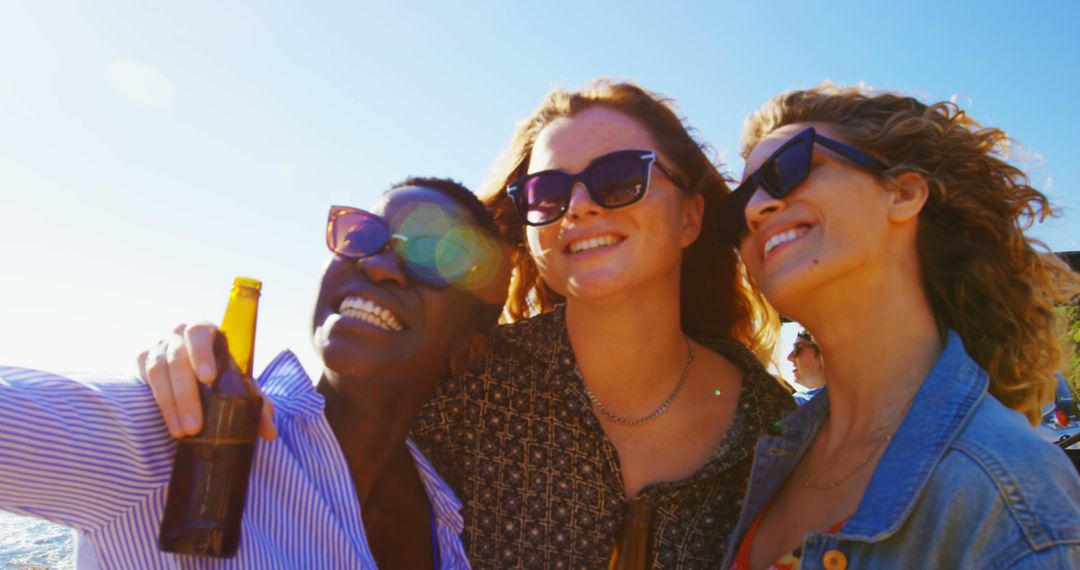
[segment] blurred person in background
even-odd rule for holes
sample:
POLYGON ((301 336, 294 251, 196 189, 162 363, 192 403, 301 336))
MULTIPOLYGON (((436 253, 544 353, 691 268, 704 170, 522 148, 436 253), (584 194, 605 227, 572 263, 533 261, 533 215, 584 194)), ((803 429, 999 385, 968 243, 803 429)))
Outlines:
POLYGON ((798 405, 803 405, 821 391, 825 384, 824 362, 819 348, 814 341, 811 333, 803 327, 797 335, 792 350, 787 357, 788 361, 792 363, 796 386, 796 390, 793 395, 798 405))

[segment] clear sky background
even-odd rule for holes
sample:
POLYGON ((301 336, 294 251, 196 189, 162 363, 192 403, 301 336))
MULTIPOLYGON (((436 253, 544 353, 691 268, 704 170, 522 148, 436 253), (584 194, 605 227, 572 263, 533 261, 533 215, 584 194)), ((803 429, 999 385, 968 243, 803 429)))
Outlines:
POLYGON ((1080 1, 1069 0, 949 2, 783 1, 734 2, 546 1, 428 2, 43 2, 0 1, 0 363, 69 371, 133 373, 135 354, 182 321, 220 320, 233 274, 249 275, 265 281, 256 354, 257 369, 285 346, 294 349, 312 372, 319 368, 309 342, 310 312, 326 253, 322 231, 329 204, 367 206, 391 183, 411 174, 455 177, 475 189, 519 122, 552 86, 578 87, 600 76, 634 80, 678 100, 682 111, 736 174, 742 170, 737 151, 742 119, 776 92, 830 80, 900 90, 933 100, 953 98, 985 124, 1003 127, 1023 144, 1016 157, 1065 215, 1034 232, 1056 250, 1080 249, 1080 161, 1076 160, 1080 85, 1080 1))

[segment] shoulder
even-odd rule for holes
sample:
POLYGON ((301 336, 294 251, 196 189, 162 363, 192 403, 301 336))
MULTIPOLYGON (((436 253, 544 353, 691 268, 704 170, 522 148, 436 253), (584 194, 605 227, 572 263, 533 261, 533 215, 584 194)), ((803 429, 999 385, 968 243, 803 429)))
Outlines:
POLYGON ((280 413, 286 416, 322 416, 324 400, 315 388, 315 384, 305 370, 297 357, 290 350, 284 350, 277 355, 266 367, 256 380, 263 394, 273 403, 275 414, 280 413))
POLYGON ((1007 408, 988 394, 976 407, 968 423, 949 447, 934 471, 923 505, 931 510, 937 520, 948 519, 978 540, 978 535, 995 538, 986 544, 988 550, 1002 550, 1000 561, 1011 564, 1023 556, 1065 544, 1080 546, 1080 477, 1064 453, 1053 445, 1040 439, 1022 415, 1007 408), (1007 551, 1011 543, 1014 551, 1007 551))
POLYGON ((574 368, 573 353, 570 347, 562 307, 560 306, 550 311, 519 322, 498 325, 492 332, 485 355, 476 361, 468 372, 460 376, 460 380, 472 385, 491 383, 501 386, 512 383, 532 386, 553 374, 557 375, 574 368))
POLYGON ((521 321, 498 325, 493 331, 491 337, 491 348, 495 350, 512 351, 532 354, 562 343, 566 335, 565 330, 565 318, 563 310, 561 306, 552 310, 521 321))
POLYGON ((705 348, 717 354, 741 372, 741 383, 737 400, 736 416, 730 431, 736 435, 734 440, 742 443, 741 447, 752 453, 760 436, 768 434, 778 434, 781 419, 797 407, 789 391, 780 385, 779 381, 768 372, 763 364, 749 348, 735 340, 727 338, 713 339, 695 339, 705 348))
POLYGON ((964 455, 995 480, 1019 483, 1018 492, 1031 494, 1031 484, 1036 483, 1036 488, 1046 488, 1053 483, 1059 490, 1072 489, 1073 510, 1080 511, 1080 476, 1060 448, 1041 439, 1023 415, 1008 408, 991 395, 986 395, 976 407, 970 419, 952 443, 950 451, 964 455))
POLYGON ((796 404, 792 395, 777 378, 770 374, 763 364, 748 347, 732 339, 700 339, 701 344, 725 358, 743 371, 743 386, 740 396, 740 406, 745 410, 751 410, 758 414, 769 427, 787 413, 796 408, 796 404))

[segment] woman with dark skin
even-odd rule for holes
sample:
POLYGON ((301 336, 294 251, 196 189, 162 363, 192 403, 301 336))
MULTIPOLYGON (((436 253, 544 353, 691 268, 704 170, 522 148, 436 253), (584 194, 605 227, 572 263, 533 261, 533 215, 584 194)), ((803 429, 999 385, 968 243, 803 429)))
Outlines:
MULTIPOLYGON (((440 379, 449 371, 462 371, 480 351, 501 310, 507 276, 490 215, 467 189, 443 179, 411 179, 387 192, 370 211, 383 219, 396 239, 413 240, 429 237, 466 237, 462 247, 473 247, 471 272, 456 281, 433 283, 416 273, 410 259, 411 250, 389 243, 373 255, 360 255, 344 236, 348 225, 371 228, 368 219, 345 209, 332 214, 331 235, 339 235, 324 272, 313 317, 313 342, 325 366, 316 388, 324 401, 323 414, 347 465, 360 509, 365 539, 379 568, 417 568, 430 567, 459 568, 467 563, 446 543, 458 541, 457 533, 434 540, 437 513, 422 478, 411 445, 406 443, 409 429, 440 379)), ((168 350, 191 350, 194 358, 211 343, 217 328, 204 324, 178 328, 177 336, 139 357, 140 366, 162 406, 187 396, 172 391, 191 388, 195 382, 164 384, 162 378, 182 378, 191 371, 163 358, 168 350)), ((172 433, 183 431, 175 416, 164 415, 172 433)), ((273 424, 263 426, 262 436, 275 438, 273 424)), ((215 364, 212 357, 204 361, 213 377, 215 364)))

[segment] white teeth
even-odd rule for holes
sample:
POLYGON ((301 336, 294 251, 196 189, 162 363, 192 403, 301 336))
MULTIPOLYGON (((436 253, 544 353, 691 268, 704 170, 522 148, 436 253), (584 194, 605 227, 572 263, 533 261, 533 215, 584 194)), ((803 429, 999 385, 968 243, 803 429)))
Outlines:
POLYGON ((780 245, 793 240, 805 234, 808 229, 806 226, 800 226, 774 235, 767 240, 764 246, 764 255, 768 255, 771 251, 780 245))
POLYGON ((351 296, 342 301, 339 311, 344 316, 361 320, 388 331, 401 332, 404 328, 399 318, 387 309, 370 300, 351 296))
POLYGON ((621 239, 613 235, 606 235, 589 238, 569 244, 568 250, 571 254, 594 249, 600 247, 614 244, 619 242, 621 239))

